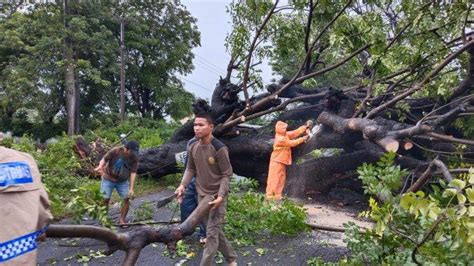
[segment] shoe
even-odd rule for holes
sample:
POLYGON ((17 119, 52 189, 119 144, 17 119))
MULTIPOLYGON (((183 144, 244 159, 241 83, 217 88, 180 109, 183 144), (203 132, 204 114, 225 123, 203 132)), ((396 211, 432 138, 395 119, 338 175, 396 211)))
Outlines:
POLYGON ((199 239, 199 243, 204 244, 205 244, 207 240, 206 237, 200 237, 199 239))

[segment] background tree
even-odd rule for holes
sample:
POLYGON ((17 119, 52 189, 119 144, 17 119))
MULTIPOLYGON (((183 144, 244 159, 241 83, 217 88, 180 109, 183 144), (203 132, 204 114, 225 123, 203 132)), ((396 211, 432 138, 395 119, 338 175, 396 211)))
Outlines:
MULTIPOLYGON (((79 133, 79 120, 100 123, 100 116, 118 113, 119 101, 119 69, 117 64, 119 55, 119 16, 126 17, 125 36, 127 43, 126 58, 127 82, 126 86, 128 107, 129 112, 144 117, 162 118, 166 116, 179 118, 189 113, 192 95, 184 90, 182 84, 174 75, 178 73, 185 74, 192 70, 192 56, 191 49, 199 44, 199 34, 195 25, 195 20, 178 1, 145 4, 140 1, 129 1, 122 6, 107 2, 81 2, 73 1, 68 3, 66 17, 63 5, 54 3, 29 5, 22 4, 12 12, 14 6, 2 5, 3 15, 0 22, 0 27, 5 34, 1 36, 0 47, 2 56, 0 86, 2 107, 0 113, 3 129, 13 129, 16 134, 24 134, 26 127, 14 125, 35 124, 28 132, 43 136, 54 135, 65 129, 63 124, 67 117, 67 102, 76 106, 74 129, 70 128, 68 133, 79 133), (50 134, 34 129, 48 127, 50 134), (66 90, 67 84, 71 85, 68 94, 66 90), (69 95, 75 100, 67 101, 69 95), (182 103, 174 106, 172 102, 182 103), (52 133, 51 128, 59 130, 52 133), (72 87, 74 82, 74 94, 72 87)), ((86 124, 86 128, 94 125, 86 124)))

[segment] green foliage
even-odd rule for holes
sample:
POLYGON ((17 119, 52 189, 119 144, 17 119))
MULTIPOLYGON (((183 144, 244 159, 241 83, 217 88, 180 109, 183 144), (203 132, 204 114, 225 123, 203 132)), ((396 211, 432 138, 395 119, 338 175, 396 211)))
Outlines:
MULTIPOLYGON (((304 61, 309 44, 317 42, 307 66, 315 66, 303 70, 304 74, 321 70, 345 59, 355 50, 368 44, 369 48, 337 68, 304 81, 303 85, 309 88, 327 87, 344 88, 370 84, 374 74, 373 97, 383 94, 396 95, 411 87, 415 87, 453 51, 465 43, 460 42, 453 46, 451 40, 458 40, 460 33, 465 30, 465 22, 472 12, 467 1, 457 1, 452 3, 424 2, 408 0, 398 1, 387 1, 379 0, 358 2, 328 0, 317 2, 310 18, 310 1, 291 1, 279 4, 276 10, 281 10, 271 16, 265 28, 259 29, 269 10, 269 3, 256 4, 252 1, 234 1, 229 6, 229 12, 232 18, 233 29, 226 38, 226 47, 237 61, 247 58, 249 46, 257 32, 261 34, 256 43, 260 43, 252 55, 252 62, 268 61, 275 73, 287 79, 295 75, 304 61), (414 71, 403 76, 397 76, 386 81, 382 78, 405 69, 414 71), (399 85, 393 88, 389 86, 401 80, 399 85), (349 2, 348 8, 343 10, 344 5, 349 2), (334 23, 330 22, 337 17, 334 23)), ((464 53, 444 67, 442 71, 425 86, 410 98, 427 97, 438 99, 449 97, 464 76, 467 75, 469 56, 464 53)), ((405 121, 408 108, 404 101, 400 101, 394 108, 400 120, 405 121)), ((260 82, 261 78, 255 68, 250 68, 250 81, 260 82)), ((465 126, 466 131, 473 127, 465 126)), ((370 101, 366 104, 372 108, 370 101)))
POLYGON ((392 152, 393 153, 387 153, 381 157, 379 162, 376 163, 376 165, 370 164, 365 163, 357 169, 358 174, 364 185, 364 190, 366 194, 377 195, 381 199, 388 199, 392 197, 392 191, 399 189, 402 183, 402 178, 407 175, 408 172, 406 170, 402 170, 399 165, 392 165, 397 154, 392 152))
POLYGON ((232 192, 229 197, 226 218, 226 222, 224 225, 224 229, 229 238, 234 240, 239 245, 249 245, 255 243, 258 235, 263 232, 267 232, 277 235, 294 235, 300 232, 308 229, 305 223, 306 213, 302 207, 286 199, 279 203, 265 200, 263 195, 254 191, 255 186, 255 182, 244 179, 232 185, 232 192), (235 193, 245 187, 248 191, 241 193, 235 193))
POLYGON ((140 148, 147 148, 159 146, 169 139, 171 135, 178 126, 178 125, 150 119, 130 119, 123 123, 116 124, 112 122, 102 125, 96 129, 88 131, 85 135, 87 140, 91 141, 98 137, 103 139, 110 143, 116 144, 120 144, 120 134, 125 134, 130 133, 127 139, 132 140, 130 139, 137 140, 140 144, 140 148))
POLYGON ((312 160, 321 158, 325 157, 336 156, 340 154, 342 150, 343 149, 335 148, 323 148, 319 149, 315 149, 301 157, 297 160, 296 164, 300 164, 305 162, 309 160, 312 160))
POLYGON ((474 139, 474 117, 470 116, 470 117, 463 118, 459 118, 455 120, 454 125, 456 128, 461 130, 467 139, 474 139))
POLYGON ((77 189, 82 185, 87 185, 98 181, 91 181, 75 175, 75 171, 80 168, 79 162, 75 156, 72 148, 74 141, 73 139, 65 136, 59 137, 56 142, 50 143, 44 151, 38 152, 34 142, 29 136, 25 136, 20 139, 18 143, 11 143, 11 148, 31 154, 35 158, 42 176, 42 181, 47 189, 51 203, 53 215, 58 219, 68 213, 64 205, 71 200, 72 196, 69 190, 77 189))
MULTIPOLYGON (((469 264, 474 258, 474 227, 472 221, 474 214, 473 202, 474 198, 474 169, 471 169, 469 174, 460 175, 447 185, 441 179, 439 184, 433 184, 429 195, 422 191, 412 192, 401 195, 396 195, 397 189, 392 182, 380 182, 380 178, 377 174, 383 172, 383 168, 389 167, 390 157, 386 156, 375 166, 366 165, 358 169, 368 194, 377 195, 375 187, 392 193, 383 203, 379 203, 372 198, 368 201, 371 209, 363 214, 375 222, 375 227, 363 231, 353 223, 345 224, 347 237, 345 241, 352 254, 351 261, 367 264, 411 264, 416 262, 429 265, 440 264, 450 264, 454 261, 460 264, 469 264)), ((402 170, 395 168, 389 171, 389 175, 398 176, 402 175, 402 170)))
POLYGON ((134 221, 141 221, 152 220, 153 218, 154 209, 155 209, 152 202, 145 202, 140 205, 140 206, 135 209, 134 209, 133 213, 134 221))
POLYGON ((191 247, 182 240, 178 240, 176 244, 176 251, 172 254, 167 250, 164 251, 163 255, 166 256, 173 258, 173 259, 177 257, 185 257, 189 259, 195 256, 196 254, 191 247))
POLYGON ((104 226, 110 226, 112 223, 108 216, 107 207, 104 203, 103 197, 100 191, 100 186, 98 182, 95 182, 80 186, 76 189, 71 189, 73 196, 65 207, 71 212, 77 223, 83 218, 84 214, 85 215, 97 221, 104 226))

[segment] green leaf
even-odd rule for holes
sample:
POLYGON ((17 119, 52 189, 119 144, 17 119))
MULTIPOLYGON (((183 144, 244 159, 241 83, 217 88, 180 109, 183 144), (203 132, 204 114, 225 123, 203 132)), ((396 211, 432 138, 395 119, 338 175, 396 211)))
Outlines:
POLYGON ((453 188, 447 188, 449 189, 445 189, 445 191, 443 193, 443 197, 451 197, 457 194, 457 190, 453 188))
POLYGON ((459 179, 455 179, 453 180, 449 183, 450 188, 451 187, 454 187, 459 189, 463 189, 464 188, 466 184, 465 181, 459 179))
POLYGON ((462 194, 457 194, 457 198, 459 203, 462 204, 464 204, 466 201, 466 197, 462 194))
POLYGON ((470 217, 474 217, 474 206, 469 206, 468 209, 468 216, 470 217))
POLYGON ((472 188, 467 188, 466 190, 466 194, 469 201, 469 202, 474 203, 474 189, 472 188))
POLYGON ((266 254, 267 250, 264 248, 258 248, 257 247, 256 252, 258 256, 262 256, 266 254))
POLYGON ((463 215, 468 211, 467 207, 463 206, 458 210, 458 214, 462 216, 463 215))
POLYGON ((402 196, 400 203, 401 207, 402 207, 406 210, 408 210, 413 203, 414 199, 412 195, 414 194, 411 192, 402 196))

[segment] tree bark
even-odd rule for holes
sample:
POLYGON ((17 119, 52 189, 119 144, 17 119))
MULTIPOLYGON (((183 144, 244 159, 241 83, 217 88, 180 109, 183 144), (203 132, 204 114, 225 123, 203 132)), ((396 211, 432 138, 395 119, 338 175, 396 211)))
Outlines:
POLYGON ((66 36, 64 40, 64 59, 65 69, 64 73, 66 92, 66 100, 67 122, 67 134, 71 136, 77 133, 76 130, 77 125, 76 124, 76 114, 78 113, 77 106, 78 101, 77 96, 75 80, 75 64, 73 58, 73 50, 72 43, 68 35, 69 25, 68 21, 69 9, 68 4, 68 0, 63 0, 64 24, 66 36))

